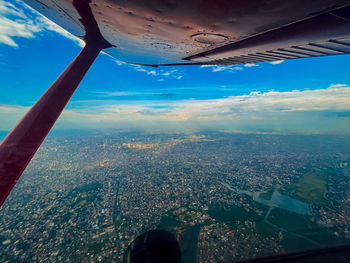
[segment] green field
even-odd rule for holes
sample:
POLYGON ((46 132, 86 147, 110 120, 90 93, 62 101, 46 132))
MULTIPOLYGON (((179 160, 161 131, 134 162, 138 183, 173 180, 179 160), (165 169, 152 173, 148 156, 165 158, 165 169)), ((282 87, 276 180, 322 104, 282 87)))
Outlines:
MULTIPOLYGON (((236 227, 236 221, 244 222, 246 220, 253 221, 256 223, 255 230, 258 234, 268 235, 272 234, 276 232, 276 228, 265 223, 264 220, 264 215, 260 216, 253 210, 246 211, 244 207, 233 205, 229 205, 218 203, 208 208, 208 212, 211 218, 215 219, 216 222, 225 223, 234 230, 236 227)), ((267 212, 268 208, 269 207, 265 207, 265 212, 267 212)), ((264 207, 262 204, 261 207, 264 207)))
POLYGON ((285 249, 290 250, 307 248, 309 249, 320 246, 334 245, 346 242, 342 238, 338 237, 333 234, 336 229, 330 228, 325 228, 310 220, 309 216, 295 214, 281 209, 276 208, 272 210, 272 211, 269 217, 269 222, 273 224, 286 231, 284 238, 282 241, 282 243, 285 249), (292 234, 293 233, 305 237, 305 239, 299 237, 292 234), (309 243, 308 239, 314 241, 309 243))
POLYGON ((228 205, 220 203, 217 203, 217 204, 210 206, 208 212, 211 218, 215 219, 218 222, 229 222, 239 220, 250 220, 255 221, 259 219, 259 216, 253 211, 252 210, 248 211, 244 209, 244 207, 232 205, 228 205))
POLYGON ((177 234, 177 230, 181 229, 182 225, 180 221, 179 222, 178 217, 171 212, 168 213, 163 215, 157 229, 161 229, 166 230, 170 232, 176 236, 177 234))
POLYGON ((302 201, 313 204, 329 204, 329 200, 324 196, 327 190, 326 185, 327 184, 326 179, 326 175, 319 171, 309 172, 304 174, 302 178, 296 183, 291 186, 295 193, 296 197, 302 201))

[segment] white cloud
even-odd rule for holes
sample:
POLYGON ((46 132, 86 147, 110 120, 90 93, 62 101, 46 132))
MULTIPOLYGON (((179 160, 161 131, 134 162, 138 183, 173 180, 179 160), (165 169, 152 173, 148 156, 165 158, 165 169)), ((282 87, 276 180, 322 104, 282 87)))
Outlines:
POLYGON ((96 110, 89 108, 91 121, 104 121, 110 125, 113 123, 120 125, 124 122, 136 123, 141 127, 150 123, 152 128, 158 125, 165 127, 170 127, 169 125, 179 124, 194 127, 199 127, 206 124, 208 128, 215 129, 222 127, 231 129, 236 128, 252 130, 276 128, 277 129, 292 130, 304 132, 325 132, 329 131, 342 132, 350 131, 350 125, 341 118, 330 118, 326 116, 326 112, 334 112, 336 117, 338 112, 345 112, 350 111, 350 87, 330 87, 326 89, 282 92, 271 91, 266 93, 252 92, 246 95, 236 96, 221 99, 170 101, 162 102, 163 108, 155 107, 149 102, 142 102, 136 105, 111 105, 99 111, 99 114, 93 114, 96 110))
POLYGON ((212 72, 226 71, 230 69, 229 67, 225 66, 215 66, 214 68, 213 66, 212 72))
POLYGON ((150 71, 148 71, 147 74, 150 75, 157 76, 158 75, 156 71, 152 70, 150 71))
POLYGON ((143 67, 138 65, 134 65, 130 64, 130 66, 134 68, 134 70, 141 72, 146 72, 147 74, 148 70, 147 70, 143 67))
POLYGON ((331 83, 330 88, 338 88, 345 87, 348 85, 346 84, 332 84, 331 83))
POLYGON ((11 15, 19 17, 26 18, 22 10, 16 8, 13 4, 6 2, 2 0, 0 2, 0 14, 11 15))
POLYGON ((127 65, 134 69, 135 71, 147 73, 145 74, 153 76, 157 76, 159 75, 157 71, 156 71, 151 67, 142 66, 138 65, 126 64, 124 65, 127 65))
POLYGON ((183 76, 181 72, 177 69, 169 70, 171 71, 166 71, 162 69, 160 72, 160 75, 164 76, 166 78, 172 78, 177 79, 179 80, 183 78, 183 76))
MULTIPOLYGON (((239 96, 232 96, 227 98, 204 100, 188 100, 168 102, 162 103, 172 110, 162 116, 160 115, 156 118, 175 118, 180 115, 180 119, 190 119, 194 117, 201 117, 239 115, 243 113, 249 113, 256 114, 270 112, 291 112, 314 111, 346 111, 350 110, 350 86, 334 87, 334 85, 326 89, 298 91, 298 90, 283 92, 271 91, 264 93, 256 92, 252 92, 248 94, 239 96)), ((159 109, 153 107, 152 104, 127 105, 110 105, 105 108, 104 112, 124 113, 129 114, 137 114, 140 118, 140 112, 149 111, 159 112, 159 109)), ((118 92, 117 95, 125 95, 127 94, 118 92)), ((113 93, 106 92, 106 94, 113 95, 113 93)), ((128 117, 135 119, 133 115, 128 117)))
POLYGON ((0 15, 0 43, 16 47, 19 45, 15 42, 14 37, 34 38, 34 33, 39 32, 40 28, 36 25, 29 23, 25 24, 20 22, 21 21, 13 21, 4 17, 0 15))
POLYGON ((245 69, 243 67, 251 68, 252 67, 256 67, 260 65, 253 63, 249 63, 241 66, 233 65, 203 65, 199 68, 209 68, 213 71, 211 72, 228 72, 232 73, 237 71, 241 71, 245 69))
MULTIPOLYGON (((326 89, 310 90, 301 91, 297 90, 283 92, 271 91, 265 93, 257 92, 252 92, 245 95, 235 96, 231 96, 227 98, 203 100, 187 100, 168 102, 167 106, 173 110, 167 114, 172 116, 181 115, 190 118, 194 116, 208 116, 234 114, 249 113, 274 112, 290 112, 313 111, 325 111, 329 110, 336 111, 346 111, 350 110, 350 87, 343 84, 334 84, 326 89)), ((146 109, 150 111, 156 110, 148 104, 138 105, 128 105, 108 106, 105 110, 116 109, 121 110, 126 108, 129 113, 131 108, 135 112, 139 112, 146 109)), ((98 92, 104 96, 123 95, 133 95, 136 93, 130 92, 98 92)))
POLYGON ((278 61, 274 61, 270 62, 270 64, 275 65, 283 63, 285 60, 276 60, 278 61))
POLYGON ((183 78, 183 74, 178 70, 177 69, 173 69, 168 71, 163 69, 159 69, 155 70, 152 68, 144 66, 134 65, 128 65, 131 67, 136 71, 141 72, 143 72, 147 74, 155 77, 159 77, 159 79, 157 81, 161 82, 165 80, 166 79, 171 78, 179 80, 183 78))
POLYGON ((245 66, 243 67, 248 67, 249 68, 254 67, 258 67, 259 65, 255 63, 247 63, 243 65, 245 66))
MULTIPOLYGON (((172 111, 163 116, 158 117, 174 118, 178 117, 183 120, 203 116, 218 116, 239 115, 243 113, 279 112, 323 111, 331 110, 336 111, 345 111, 350 110, 350 87, 331 87, 326 89, 314 90, 307 90, 301 91, 297 90, 285 92, 280 92, 272 91, 264 93, 256 92, 252 92, 246 95, 236 96, 221 99, 203 100, 188 100, 173 102, 169 102, 168 106, 171 106, 172 111)), ((138 113, 147 108, 149 111, 156 110, 145 105, 133 106, 134 113, 138 113), (136 110, 138 106, 140 110, 136 110)), ((125 106, 115 106, 120 110, 125 106)), ((130 112, 130 107, 127 106, 128 112, 130 112)))
POLYGON ((225 71, 230 72, 239 71, 243 70, 243 68, 239 66, 215 66, 212 68, 212 72, 216 72, 225 71))
MULTIPOLYGON (((125 63, 121 61, 117 60, 114 60, 117 65, 120 66, 126 65, 125 64, 125 63)), ((109 54, 106 55, 111 56, 109 54)))
POLYGON ((193 113, 199 113, 204 112, 207 114, 233 113, 248 112, 280 112, 303 111, 314 111, 335 110, 337 111, 350 110, 350 87, 336 87, 332 86, 326 89, 300 91, 296 90, 292 91, 284 92, 271 91, 266 93, 252 92, 248 95, 234 96, 222 99, 199 101, 183 101, 177 105, 182 107, 184 112, 193 113))
MULTIPOLYGON (((289 130, 298 129, 312 131, 323 131, 350 132, 350 122, 346 121, 350 107, 350 87, 339 84, 334 84, 328 88, 316 90, 297 90, 284 92, 270 91, 265 93, 257 92, 252 92, 248 94, 220 99, 202 100, 162 101, 161 108, 158 101, 144 101, 133 104, 127 101, 119 101, 115 104, 93 106, 88 100, 85 104, 80 104, 81 109, 71 110, 65 110, 59 122, 57 127, 76 125, 95 128, 97 122, 99 127, 120 127, 124 123, 128 127, 135 125, 141 127, 146 124, 153 129, 157 124, 167 128, 176 123, 181 123, 193 127, 207 123, 209 128, 217 128, 221 127, 245 129, 248 124, 250 129, 274 127, 280 129, 288 128, 289 130), (325 115, 333 113, 332 118, 325 115)), ((11 129, 29 108, 7 105, 0 105, 0 130, 11 129)), ((99 92, 104 96, 128 96, 129 92, 117 92, 113 93, 99 92)))
POLYGON ((18 48, 18 44, 15 39, 19 37, 26 38, 35 38, 36 34, 42 32, 46 31, 50 31, 55 32, 63 36, 72 40, 78 44, 82 46, 83 45, 83 41, 77 38, 65 30, 44 17, 34 10, 21 2, 16 2, 16 5, 0 0, 0 43, 18 48), (28 15, 25 14, 22 9, 24 9, 28 15))
POLYGON ((211 68, 212 70, 212 72, 222 72, 220 71, 232 72, 244 70, 244 67, 249 68, 256 67, 260 66, 258 64, 254 63, 245 63, 247 64, 239 65, 201 65, 200 68, 211 68))

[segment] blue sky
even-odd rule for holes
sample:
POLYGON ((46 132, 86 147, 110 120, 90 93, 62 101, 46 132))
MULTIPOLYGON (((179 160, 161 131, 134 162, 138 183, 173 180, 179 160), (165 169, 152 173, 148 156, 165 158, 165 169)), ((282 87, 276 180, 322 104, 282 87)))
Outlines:
MULTIPOLYGON (((56 125, 55 129, 77 128, 75 129, 141 127, 149 129, 166 128, 185 130, 216 129, 257 132, 262 131, 316 133, 350 133, 350 55, 291 60, 272 64, 268 63, 210 67, 188 66, 149 68, 125 64, 101 53, 91 68, 56 125)), ((60 28, 39 15, 20 2, 0 0, 0 131, 9 131, 28 109, 54 81, 81 49, 81 42, 60 28)))

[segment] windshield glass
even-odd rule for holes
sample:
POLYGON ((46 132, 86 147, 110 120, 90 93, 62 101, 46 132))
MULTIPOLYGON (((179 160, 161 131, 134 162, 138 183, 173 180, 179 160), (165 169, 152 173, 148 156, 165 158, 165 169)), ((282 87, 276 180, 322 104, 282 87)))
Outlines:
MULTIPOLYGON (((121 261, 128 246, 137 237, 148 230, 161 229, 170 231, 180 243, 183 262, 228 262, 287 252, 349 243, 350 203, 350 80, 349 55, 345 55, 229 66, 186 66, 153 68, 123 64, 102 53, 80 86, 66 109, 3 205, 0 211, 0 262, 48 262, 63 261, 72 262, 121 261)), ((79 51, 81 42, 18 1, 0 2, 0 39, 0 139, 4 138, 30 107, 79 51)))

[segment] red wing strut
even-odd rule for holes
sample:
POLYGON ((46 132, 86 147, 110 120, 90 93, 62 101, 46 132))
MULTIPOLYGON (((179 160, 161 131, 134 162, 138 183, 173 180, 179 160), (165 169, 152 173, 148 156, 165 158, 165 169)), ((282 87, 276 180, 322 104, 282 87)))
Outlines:
POLYGON ((88 27, 88 29, 85 37, 86 45, 81 52, 35 104, 3 141, 0 145, 0 207, 3 203, 39 147, 60 115, 86 73, 97 56, 103 48, 110 46, 102 37, 94 20, 87 1, 76 5, 77 10, 81 12, 81 22, 88 27))

